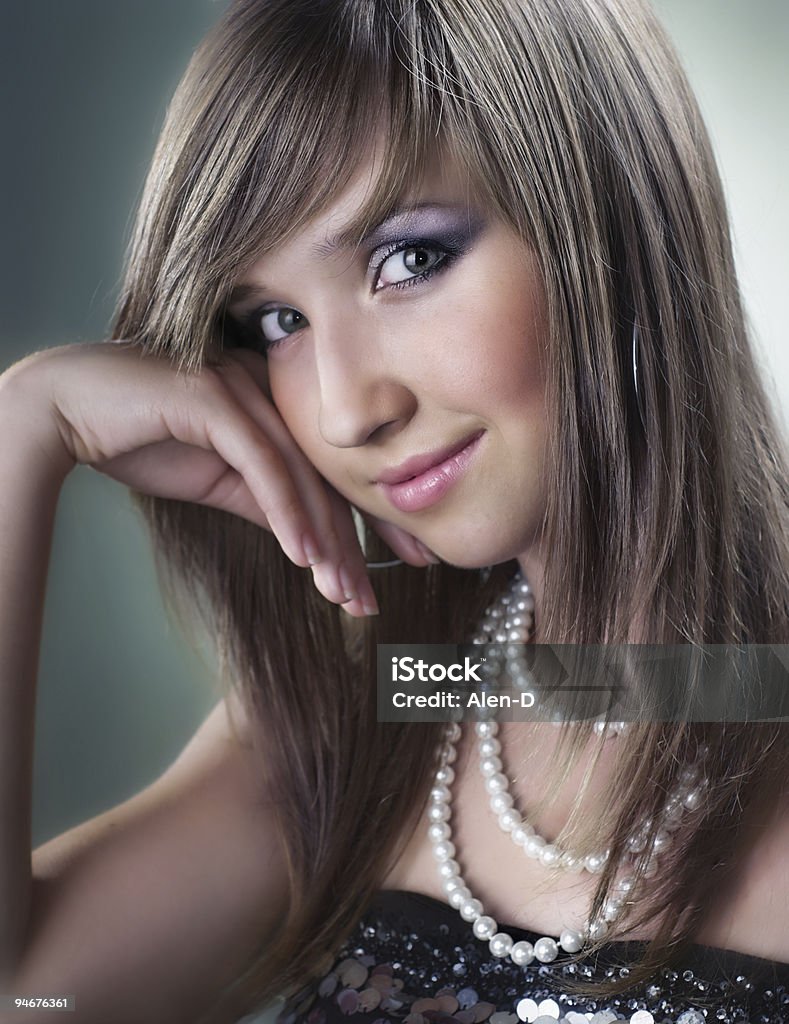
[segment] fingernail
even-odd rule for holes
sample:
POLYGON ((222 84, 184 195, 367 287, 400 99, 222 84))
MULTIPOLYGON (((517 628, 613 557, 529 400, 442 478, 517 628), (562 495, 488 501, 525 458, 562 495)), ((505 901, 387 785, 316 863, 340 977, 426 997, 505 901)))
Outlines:
POLYGON ((440 559, 435 554, 420 541, 416 539, 416 544, 423 555, 431 564, 440 564, 440 559))
POLYGON ((328 600, 334 603, 342 603, 344 598, 337 575, 330 563, 324 561, 316 565, 311 567, 315 584, 319 592, 328 600))
POLYGON ((363 610, 368 615, 377 615, 380 611, 376 597, 371 585, 368 580, 364 580, 359 587, 359 595, 363 610))
POLYGON ((303 535, 302 542, 304 553, 310 565, 314 565, 320 563, 323 559, 320 549, 315 539, 311 533, 308 532, 303 535))
POLYGON ((346 600, 353 600, 359 596, 348 571, 346 567, 342 565, 339 570, 339 577, 340 585, 346 600))

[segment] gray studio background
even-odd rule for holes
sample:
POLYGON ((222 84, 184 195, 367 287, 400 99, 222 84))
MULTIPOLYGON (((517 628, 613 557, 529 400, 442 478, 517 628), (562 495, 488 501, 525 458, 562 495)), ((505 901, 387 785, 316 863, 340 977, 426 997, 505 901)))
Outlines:
MULTIPOLYGON (((2 0, 3 195, 2 302, 0 371, 26 353, 42 347, 103 337, 112 311, 132 215, 168 99, 197 41, 223 8, 223 0, 2 0)), ((46 610, 39 688, 34 789, 34 845, 132 795, 162 773, 217 699, 208 638, 200 652, 191 651, 165 619, 146 538, 123 488, 89 469, 79 468, 68 479, 59 505, 46 610)), ((784 99, 788 90, 789 5, 783 0, 654 0, 678 44, 712 130, 730 200, 741 277, 757 343, 782 408, 789 409, 789 355, 784 340, 787 135, 784 99)))

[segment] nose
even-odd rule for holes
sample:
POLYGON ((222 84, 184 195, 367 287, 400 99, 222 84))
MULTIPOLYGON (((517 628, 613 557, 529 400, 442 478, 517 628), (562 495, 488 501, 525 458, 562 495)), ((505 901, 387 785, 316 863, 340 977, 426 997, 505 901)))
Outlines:
POLYGON ((355 447, 400 430, 412 417, 416 407, 416 396, 403 377, 405 367, 402 359, 396 358, 394 346, 370 323, 351 325, 344 319, 333 324, 324 324, 323 330, 315 336, 315 355, 320 401, 318 425, 321 436, 327 443, 339 448, 355 447))

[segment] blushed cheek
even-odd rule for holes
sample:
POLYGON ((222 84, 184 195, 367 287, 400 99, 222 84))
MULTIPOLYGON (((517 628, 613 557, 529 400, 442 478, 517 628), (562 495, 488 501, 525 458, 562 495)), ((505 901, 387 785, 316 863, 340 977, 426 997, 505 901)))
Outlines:
POLYGON ((300 377, 277 379, 276 371, 273 375, 271 390, 274 403, 287 428, 299 447, 312 462, 317 451, 319 406, 312 395, 309 383, 300 377))

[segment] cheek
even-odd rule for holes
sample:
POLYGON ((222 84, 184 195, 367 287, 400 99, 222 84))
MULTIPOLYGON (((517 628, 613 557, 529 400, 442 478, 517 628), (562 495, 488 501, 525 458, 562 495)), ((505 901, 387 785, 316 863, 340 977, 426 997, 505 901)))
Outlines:
POLYGON ((516 272, 507 275, 479 277, 452 302, 450 318, 444 320, 436 348, 453 354, 444 367, 453 386, 502 413, 509 406, 521 416, 531 415, 544 405, 544 379, 543 366, 546 329, 542 291, 528 263, 516 268, 516 272))
POLYGON ((317 427, 319 411, 313 389, 306 384, 301 374, 279 373, 273 368, 270 374, 272 398, 276 408, 289 432, 299 447, 313 463, 317 447, 317 427))

